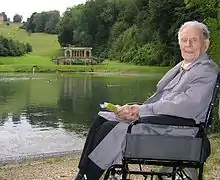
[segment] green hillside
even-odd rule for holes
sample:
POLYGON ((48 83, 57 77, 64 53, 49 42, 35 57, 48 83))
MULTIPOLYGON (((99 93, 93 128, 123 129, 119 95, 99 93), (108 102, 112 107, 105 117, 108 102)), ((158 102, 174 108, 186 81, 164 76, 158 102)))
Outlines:
POLYGON ((59 50, 60 47, 58 41, 57 35, 52 35, 44 33, 33 33, 28 34, 24 29, 20 29, 19 26, 21 25, 17 24, 11 24, 8 26, 5 24, 0 24, 0 35, 3 35, 9 38, 17 40, 21 42, 26 42, 30 43, 33 47, 33 52, 29 54, 32 54, 30 55, 45 56, 51 56, 49 57, 56 55, 59 50))
POLYGON ((0 60, 0 64, 4 65, 17 64, 26 64, 32 65, 30 64, 47 65, 52 64, 51 59, 51 57, 58 55, 60 52, 60 46, 58 42, 57 35, 53 35, 42 33, 29 33, 24 30, 19 28, 20 24, 11 24, 8 26, 5 24, 0 24, 0 35, 10 38, 14 40, 17 40, 21 42, 30 43, 32 46, 33 50, 34 51, 29 54, 22 57, 1 57, 0 60))

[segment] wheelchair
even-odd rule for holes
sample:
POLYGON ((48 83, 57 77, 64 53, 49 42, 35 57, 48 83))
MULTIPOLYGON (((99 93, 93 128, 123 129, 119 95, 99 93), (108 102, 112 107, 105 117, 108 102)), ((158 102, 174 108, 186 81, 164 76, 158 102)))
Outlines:
POLYGON ((203 171, 204 165, 211 152, 210 143, 207 137, 208 130, 212 123, 213 118, 212 115, 213 108, 216 101, 220 85, 220 74, 219 72, 207 113, 205 121, 197 125, 193 119, 188 119, 174 116, 160 115, 140 119, 133 122, 128 126, 126 137, 126 143, 121 164, 114 164, 107 169, 103 180, 115 180, 117 179, 115 175, 120 176, 122 180, 130 180, 130 175, 141 175, 145 180, 150 178, 152 180, 203 180, 203 171), (193 127, 198 129, 198 132, 195 137, 185 136, 158 135, 136 134, 132 134, 131 131, 133 126, 140 123, 145 123, 161 125, 165 125, 181 127, 193 127), (131 165, 138 165, 140 170, 132 170, 131 165), (151 166, 147 170, 143 170, 143 166, 151 166))

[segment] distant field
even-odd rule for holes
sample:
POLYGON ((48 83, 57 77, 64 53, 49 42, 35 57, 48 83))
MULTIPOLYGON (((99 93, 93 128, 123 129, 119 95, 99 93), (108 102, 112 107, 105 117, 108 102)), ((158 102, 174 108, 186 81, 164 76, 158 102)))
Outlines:
POLYGON ((26 42, 30 43, 33 47, 33 52, 29 54, 33 55, 42 56, 47 56, 51 57, 58 54, 59 53, 60 45, 59 46, 57 35, 53 35, 42 33, 33 33, 29 34, 24 30, 19 28, 20 25, 18 24, 11 24, 8 26, 4 24, 0 24, 0 35, 3 35, 9 38, 17 40, 21 42, 26 42))

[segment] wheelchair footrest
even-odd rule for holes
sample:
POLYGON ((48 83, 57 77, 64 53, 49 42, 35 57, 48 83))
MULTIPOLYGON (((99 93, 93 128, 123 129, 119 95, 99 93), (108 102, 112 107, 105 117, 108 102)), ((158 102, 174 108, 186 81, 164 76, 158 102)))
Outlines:
POLYGON ((183 136, 165 136, 157 135, 135 134, 127 134, 126 141, 126 147, 124 153, 124 157, 127 158, 157 160, 175 160, 200 162, 200 156, 202 152, 202 139, 200 138, 189 137, 183 136))

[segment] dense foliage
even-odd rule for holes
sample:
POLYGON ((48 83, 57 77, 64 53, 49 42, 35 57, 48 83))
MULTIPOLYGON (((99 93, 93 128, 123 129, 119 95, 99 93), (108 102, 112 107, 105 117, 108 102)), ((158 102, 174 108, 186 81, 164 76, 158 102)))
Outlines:
POLYGON ((178 29, 182 23, 188 20, 195 20, 205 22, 209 27, 213 31, 220 29, 220 13, 219 0, 163 0, 88 0, 86 3, 67 9, 60 21, 59 26, 59 41, 62 46, 72 45, 81 46, 89 46, 93 47, 93 55, 113 59, 117 59, 123 62, 133 62, 140 65, 172 65, 179 61, 180 57, 177 35, 178 29), (210 22, 214 22, 214 26, 210 26, 210 22))
POLYGON ((3 12, 1 13, 0 14, 1 15, 3 16, 3 21, 5 22, 10 20, 7 16, 5 12, 3 12))
POLYGON ((28 43, 24 44, 26 43, 20 43, 19 41, 11 40, 13 39, 8 39, 3 36, 0 36, 0 56, 21 56, 29 52, 32 52, 32 46, 28 43))
POLYGON ((59 11, 55 11, 50 11, 46 12, 36 13, 36 12, 32 14, 30 18, 28 18, 26 23, 23 24, 23 28, 27 30, 26 31, 33 33, 38 32, 45 32, 51 34, 57 34, 58 32, 58 23, 60 19, 60 15, 59 11))
POLYGON ((15 14, 13 18, 13 22, 16 23, 21 23, 22 21, 22 17, 23 19, 22 15, 16 14, 15 14))

